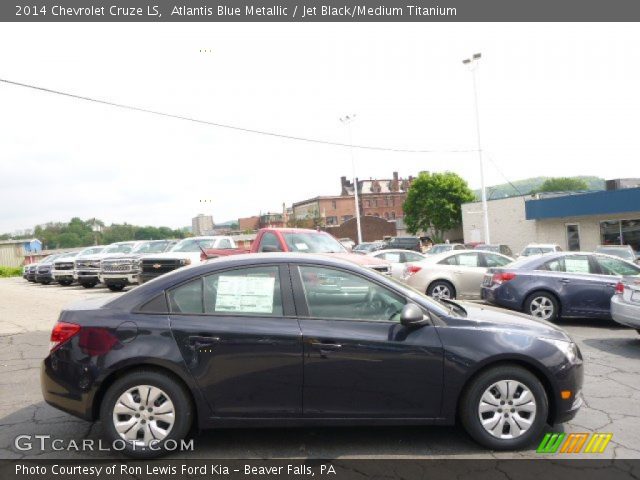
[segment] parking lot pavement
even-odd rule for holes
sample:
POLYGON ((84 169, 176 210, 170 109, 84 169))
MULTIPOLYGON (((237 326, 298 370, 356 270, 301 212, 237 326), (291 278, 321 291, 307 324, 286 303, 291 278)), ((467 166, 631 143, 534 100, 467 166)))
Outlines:
MULTIPOLYGON (((84 453, 73 451, 51 451, 50 446, 44 450, 19 451, 14 447, 14 439, 19 435, 47 435, 68 441, 93 440, 95 449, 101 436, 101 423, 91 424, 54 409, 43 403, 39 383, 39 366, 48 349, 50 329, 57 319, 60 309, 72 301, 92 296, 117 295, 105 288, 85 289, 81 287, 39 286, 20 279, 0 279, 0 458, 56 458, 109 457, 115 453, 94 450, 84 453)), ((376 427, 372 428, 349 428, 249 429, 209 431, 194 437, 195 451, 173 455, 185 458, 523 458, 537 457, 534 448, 518 452, 489 452, 477 446, 459 427, 376 427)), ((574 420, 564 426, 549 427, 548 432, 611 432, 613 437, 607 449, 597 458, 640 458, 640 336, 634 330, 624 329, 611 322, 588 320, 573 320, 560 323, 579 344, 585 359, 584 406, 574 420)), ((586 454, 574 454, 571 458, 586 458, 586 454)))

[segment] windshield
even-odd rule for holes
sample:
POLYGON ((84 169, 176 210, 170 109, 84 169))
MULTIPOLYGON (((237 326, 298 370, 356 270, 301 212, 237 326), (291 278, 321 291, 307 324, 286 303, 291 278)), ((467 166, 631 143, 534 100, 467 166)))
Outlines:
POLYGON ((129 244, 121 244, 119 245, 112 245, 106 248, 102 253, 130 253, 133 247, 129 244))
POLYGON ((131 253, 140 253, 138 254, 147 253, 160 253, 164 252, 170 242, 168 241, 160 241, 156 242, 148 242, 141 244, 132 250, 131 253))
POLYGON ((441 245, 435 245, 425 253, 431 254, 435 254, 444 252, 448 251, 452 249, 452 245, 443 244, 441 245))
POLYGON ((348 251, 333 237, 328 234, 319 232, 320 233, 284 233, 283 235, 290 252, 313 253, 344 253, 348 251))
POLYGON ((549 247, 528 247, 523 250, 521 256, 527 256, 543 254, 553 252, 553 248, 549 247))
POLYGON ((190 238, 182 240, 173 247, 170 251, 175 252, 198 252, 204 249, 213 248, 214 242, 215 244, 215 239, 198 239, 190 238))
POLYGON ((630 261, 635 261, 636 257, 632 251, 626 248, 606 247, 601 247, 594 250, 598 253, 606 254, 614 256, 630 261))
POLYGON ((104 250, 105 247, 99 246, 100 247, 96 246, 97 247, 90 247, 85 249, 78 253, 78 256, 90 255, 100 253, 104 250))

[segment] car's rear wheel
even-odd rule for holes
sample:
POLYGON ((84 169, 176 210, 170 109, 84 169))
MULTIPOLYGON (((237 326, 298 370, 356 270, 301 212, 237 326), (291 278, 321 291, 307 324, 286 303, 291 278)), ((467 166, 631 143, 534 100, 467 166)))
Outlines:
POLYGON ((101 406, 100 417, 103 424, 105 433, 111 445, 116 445, 120 449, 125 444, 123 452, 131 456, 146 458, 164 455, 178 442, 186 436, 192 423, 192 407, 188 394, 180 384, 168 375, 152 370, 137 370, 119 379, 107 390, 101 406), (170 448, 165 448, 165 443, 170 439, 171 443, 166 445, 170 448))
POLYGON ((526 447, 539 437, 546 423, 548 412, 548 401, 545 389, 537 377, 524 368, 514 365, 504 365, 484 371, 474 379, 465 390, 460 405, 460 418, 464 427, 471 437, 485 447, 497 450, 512 450, 526 447))
POLYGON ((438 280, 429 285, 426 294, 434 298, 455 299, 456 297, 456 292, 454 287, 450 282, 438 280))
POLYGON ((116 292, 122 291, 125 287, 125 285, 123 284, 112 284, 108 285, 109 290, 116 292))
POLYGON ((557 300, 554 295, 546 292, 535 292, 527 297, 524 304, 526 313, 536 318, 549 321, 553 321, 557 320, 559 313, 559 305, 557 300))

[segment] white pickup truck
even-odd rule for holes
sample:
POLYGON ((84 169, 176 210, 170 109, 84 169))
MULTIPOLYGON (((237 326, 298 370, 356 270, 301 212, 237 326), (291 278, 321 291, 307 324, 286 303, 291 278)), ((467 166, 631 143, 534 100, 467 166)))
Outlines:
POLYGON ((84 288, 92 288, 100 282, 99 277, 101 266, 101 261, 106 258, 123 255, 131 252, 132 249, 142 242, 138 241, 125 241, 111 244, 107 246, 99 253, 87 255, 78 255, 74 260, 74 279, 78 281, 84 288))
POLYGON ((152 279, 181 267, 200 263, 202 251, 206 249, 236 249, 235 241, 230 236, 198 236, 184 239, 177 243, 170 251, 153 255, 146 255, 140 259, 138 283, 141 284, 152 279))

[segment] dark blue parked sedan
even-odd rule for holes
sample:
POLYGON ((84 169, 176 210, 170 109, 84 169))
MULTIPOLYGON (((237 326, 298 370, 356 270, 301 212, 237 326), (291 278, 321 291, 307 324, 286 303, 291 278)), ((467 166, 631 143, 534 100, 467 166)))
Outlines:
POLYGON ((640 267, 613 256, 593 253, 573 252, 560 252, 541 256, 527 257, 500 268, 490 268, 485 276, 481 291, 482 298, 492 304, 524 312, 544 320, 553 321, 560 317, 599 318, 610 319, 611 298, 615 292, 616 285, 622 276, 640 275, 640 267))
POLYGON ((458 418, 473 438, 491 449, 516 449, 538 439, 546 424, 568 421, 582 405, 583 362, 579 349, 564 331, 549 323, 491 307, 447 301, 438 302, 387 277, 347 261, 318 255, 288 254, 257 254, 232 256, 173 271, 116 298, 87 300, 63 311, 51 335, 52 349, 42 366, 42 390, 45 400, 55 407, 88 420, 101 419, 104 433, 115 449, 140 457, 164 454, 194 426, 202 428, 326 425, 450 425, 458 418))

